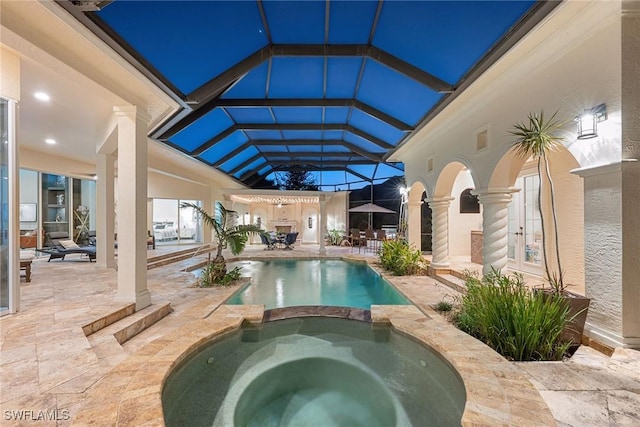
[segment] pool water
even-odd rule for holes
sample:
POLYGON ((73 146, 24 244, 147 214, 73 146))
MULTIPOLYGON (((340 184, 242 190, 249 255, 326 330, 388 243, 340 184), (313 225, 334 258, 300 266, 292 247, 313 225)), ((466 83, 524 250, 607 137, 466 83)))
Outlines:
POLYGON ((404 305, 409 303, 401 294, 365 263, 326 259, 322 260, 287 260, 247 261, 229 264, 229 269, 236 266, 240 267, 242 276, 251 276, 251 282, 231 298, 227 303, 236 305, 249 304, 264 304, 266 309, 305 305, 319 305, 352 307, 370 309, 371 304, 382 305, 404 305))
POLYGON ((226 335, 218 340, 204 344, 175 368, 167 378, 162 391, 165 426, 276 427, 292 426, 323 427, 459 426, 466 401, 464 384, 455 370, 435 351, 394 331, 390 326, 337 318, 306 317, 267 322, 258 327, 246 327, 226 335))

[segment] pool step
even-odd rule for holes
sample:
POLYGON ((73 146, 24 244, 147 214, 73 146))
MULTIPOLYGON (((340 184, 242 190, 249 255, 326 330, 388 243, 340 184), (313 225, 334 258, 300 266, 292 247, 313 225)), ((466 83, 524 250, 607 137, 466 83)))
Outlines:
POLYGON ((100 317, 88 323, 82 327, 85 336, 89 336, 96 332, 97 332, 112 324, 117 322, 135 312, 135 304, 131 303, 112 312, 106 315, 100 317))
POLYGON ((147 260, 147 268, 148 270, 179 262, 183 262, 185 265, 181 267, 183 270, 202 262, 203 261, 202 256, 207 254, 216 249, 212 244, 207 244, 201 246, 178 251, 158 256, 152 257, 147 260), (187 262, 191 260, 193 262, 187 262))
POLYGON ((462 293, 466 292, 465 281, 461 278, 456 275, 451 274, 447 273, 439 273, 434 276, 436 280, 445 285, 457 291, 462 293))
POLYGON ((113 336, 118 344, 122 344, 129 340, 165 317, 173 311, 169 302, 165 302, 151 305, 120 320, 92 334, 98 336, 113 336))
POLYGON ((450 272, 450 274, 457 278, 462 279, 464 280, 465 276, 465 271, 460 271, 451 269, 450 272))

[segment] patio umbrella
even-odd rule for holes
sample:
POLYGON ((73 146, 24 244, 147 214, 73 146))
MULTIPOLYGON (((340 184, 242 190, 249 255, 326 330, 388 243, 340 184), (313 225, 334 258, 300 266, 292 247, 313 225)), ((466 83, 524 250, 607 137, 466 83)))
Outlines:
POLYGON ((368 227, 371 228, 372 226, 372 213, 379 213, 394 214, 397 212, 372 203, 368 203, 362 205, 351 208, 348 212, 361 213, 368 213, 368 227))
POLYGON ((394 214, 397 212, 372 203, 368 203, 349 209, 349 212, 373 213, 389 213, 394 214))

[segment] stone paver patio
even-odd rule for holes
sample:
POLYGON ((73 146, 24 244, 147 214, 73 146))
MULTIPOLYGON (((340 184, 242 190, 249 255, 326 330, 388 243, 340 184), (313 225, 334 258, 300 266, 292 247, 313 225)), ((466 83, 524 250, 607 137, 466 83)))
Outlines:
MULTIPOLYGON (((180 271, 181 263, 171 264, 148 271, 148 281, 154 304, 170 302, 174 312, 121 346, 108 334, 83 335, 82 326, 123 306, 113 301, 116 284, 116 272, 72 257, 65 261, 33 260, 31 283, 22 282, 22 312, 0 318, 0 407, 4 425, 112 425, 116 419, 122 424, 137 425, 146 423, 157 425, 161 417, 144 395, 126 394, 126 390, 140 390, 131 381, 161 381, 164 371, 157 366, 141 375, 114 375, 118 372, 133 374, 152 356, 178 341, 184 328, 208 318, 221 319, 225 327, 236 327, 240 315, 219 306, 236 288, 202 290, 190 287, 194 280, 193 274, 180 271), (117 413, 145 414, 140 418, 115 418, 117 413)), ((518 375, 527 378, 539 392, 558 426, 615 426, 640 425, 640 351, 617 349, 610 358, 584 345, 568 362, 520 363, 505 362, 518 375)), ((439 328, 455 334, 430 306, 443 299, 454 298, 456 293, 429 277, 389 277, 391 281, 412 300, 419 310, 407 317, 399 314, 377 314, 396 318, 399 329, 420 318, 435 320, 439 328)), ((329 247, 329 256, 345 256, 374 262, 376 257, 371 254, 352 253, 349 248, 329 247)), ((263 251, 261 246, 251 246, 242 257, 283 257, 283 251, 263 251)), ((286 252, 287 257, 315 257, 318 247, 297 245, 295 250, 286 252)), ((505 418, 497 424, 523 425, 515 418, 505 418)), ((470 344, 464 353, 471 357, 478 347, 470 344)), ((491 405, 489 401, 475 408, 485 413, 491 405)), ((410 327, 421 334, 419 325, 422 320, 410 327)), ((155 252, 172 251, 169 246, 155 252)), ((554 423, 548 420, 541 425, 554 423)))

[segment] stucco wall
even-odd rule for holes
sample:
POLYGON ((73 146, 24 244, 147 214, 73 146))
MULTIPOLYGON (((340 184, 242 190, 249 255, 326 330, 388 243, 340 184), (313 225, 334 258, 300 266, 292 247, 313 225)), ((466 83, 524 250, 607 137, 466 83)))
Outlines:
POLYGON ((332 194, 331 199, 326 203, 325 207, 327 214, 327 230, 337 229, 338 230, 347 230, 347 220, 348 192, 337 192, 332 194))
POLYGON ((210 194, 209 187, 201 184, 171 176, 150 172, 148 176, 148 198, 180 199, 183 200, 199 200, 204 202, 204 206, 208 206, 210 199, 210 194))
POLYGON ((584 177, 585 235, 585 274, 587 282, 593 285, 587 287, 587 296, 592 298, 591 306, 589 312, 589 321, 594 322, 616 333, 621 333, 622 309, 622 275, 621 271, 622 241, 621 222, 622 218, 621 207, 621 176, 619 167, 584 177))
POLYGON ((319 206, 305 205, 302 206, 301 223, 301 227, 299 239, 306 244, 315 244, 319 243, 319 239, 323 234, 321 229, 320 231, 319 210, 319 206), (311 218, 311 227, 309 227, 309 218, 311 218))

